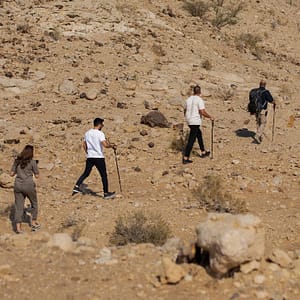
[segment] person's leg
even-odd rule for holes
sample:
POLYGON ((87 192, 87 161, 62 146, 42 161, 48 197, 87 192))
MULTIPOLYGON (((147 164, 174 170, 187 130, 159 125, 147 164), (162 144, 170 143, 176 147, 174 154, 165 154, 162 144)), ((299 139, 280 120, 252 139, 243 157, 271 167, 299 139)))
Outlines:
POLYGON ((203 139, 202 134, 200 127, 199 125, 197 132, 197 138, 199 146, 201 151, 204 152, 205 150, 203 139))
POLYGON ((261 140, 264 130, 266 126, 267 120, 267 111, 263 111, 258 115, 257 120, 257 137, 261 140))
POLYGON ((32 226, 37 226, 38 207, 38 205, 37 196, 35 184, 28 184, 26 187, 26 194, 29 199, 31 206, 32 226))
POLYGON ((104 194, 108 193, 108 181, 107 177, 106 166, 105 159, 103 158, 98 158, 96 159, 95 160, 95 165, 97 169, 98 170, 101 177, 103 186, 103 190, 104 194))
POLYGON ((24 209, 25 196, 18 187, 14 187, 15 205, 15 215, 14 219, 16 226, 16 232, 22 232, 21 225, 23 217, 24 209))
POLYGON ((188 141, 185 152, 184 158, 185 160, 189 159, 190 154, 192 150, 193 146, 197 136, 197 129, 199 129, 199 126, 197 125, 189 125, 190 131, 188 141))
POLYGON ((79 178, 77 181, 75 186, 80 187, 80 186, 87 177, 89 176, 94 165, 94 159, 90 158, 87 158, 86 163, 85 169, 83 173, 79 178))

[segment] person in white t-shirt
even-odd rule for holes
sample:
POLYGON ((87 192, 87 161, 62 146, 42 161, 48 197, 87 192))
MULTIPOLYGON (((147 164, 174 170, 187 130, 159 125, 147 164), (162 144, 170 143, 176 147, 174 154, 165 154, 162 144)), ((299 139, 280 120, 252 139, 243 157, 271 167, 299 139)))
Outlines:
POLYGON ((207 113, 205 109, 205 105, 203 99, 200 97, 201 93, 201 89, 198 85, 193 88, 194 95, 190 96, 186 101, 184 111, 184 115, 186 119, 188 125, 190 129, 190 132, 187 145, 185 151, 183 159, 183 164, 193 163, 193 161, 189 159, 189 157, 196 139, 197 138, 201 152, 199 156, 203 158, 209 156, 210 151, 206 151, 204 145, 203 141, 202 134, 200 127, 202 123, 202 116, 206 117, 213 120, 213 117, 207 113))
POLYGON ((96 118, 94 121, 94 127, 86 132, 84 137, 83 146, 85 152, 87 156, 85 169, 83 173, 79 178, 74 186, 72 195, 75 195, 77 193, 82 193, 80 186, 83 182, 90 174, 93 167, 96 166, 97 170, 98 170, 102 180, 104 196, 102 197, 105 199, 111 199, 115 197, 115 192, 109 192, 108 187, 108 183, 105 160, 103 151, 103 147, 116 149, 116 145, 110 143, 106 140, 103 132, 101 131, 104 125, 104 120, 100 118, 96 118))

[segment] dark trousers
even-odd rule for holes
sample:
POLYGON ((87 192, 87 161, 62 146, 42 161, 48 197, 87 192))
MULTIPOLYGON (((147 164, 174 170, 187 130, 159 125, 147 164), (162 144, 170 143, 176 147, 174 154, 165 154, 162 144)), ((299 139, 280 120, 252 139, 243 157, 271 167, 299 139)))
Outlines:
POLYGON ((194 143, 196 139, 197 138, 199 146, 201 151, 203 151, 205 150, 202 136, 202 133, 200 129, 200 125, 189 125, 190 131, 189 137, 188 139, 188 143, 185 150, 185 156, 188 157, 189 157, 193 147, 194 143))
POLYGON ((28 197, 30 201, 31 205, 31 210, 32 218, 33 220, 37 220, 38 210, 38 203, 37 199, 36 186, 34 182, 30 181, 29 182, 19 183, 20 182, 15 182, 14 188, 15 202, 15 222, 17 223, 21 223, 22 221, 24 210, 24 206, 25 198, 28 197))
POLYGON ((83 182, 90 174, 93 167, 96 166, 97 169, 100 174, 102 181, 104 194, 108 192, 108 181, 107 177, 105 159, 103 158, 87 158, 86 162, 86 166, 84 172, 80 177, 76 183, 77 186, 80 186, 83 182))

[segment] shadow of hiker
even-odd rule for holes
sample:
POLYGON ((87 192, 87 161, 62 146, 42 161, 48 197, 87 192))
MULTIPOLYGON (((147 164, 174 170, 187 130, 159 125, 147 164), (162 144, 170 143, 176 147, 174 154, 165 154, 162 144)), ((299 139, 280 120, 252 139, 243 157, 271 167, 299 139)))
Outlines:
POLYGON ((89 186, 85 184, 81 184, 80 189, 81 190, 83 195, 91 195, 93 196, 102 198, 102 196, 87 187, 89 186))
POLYGON ((255 132, 251 131, 246 128, 240 128, 242 129, 237 129, 235 132, 238 137, 242 137, 247 138, 251 137, 254 138, 255 134, 255 132))

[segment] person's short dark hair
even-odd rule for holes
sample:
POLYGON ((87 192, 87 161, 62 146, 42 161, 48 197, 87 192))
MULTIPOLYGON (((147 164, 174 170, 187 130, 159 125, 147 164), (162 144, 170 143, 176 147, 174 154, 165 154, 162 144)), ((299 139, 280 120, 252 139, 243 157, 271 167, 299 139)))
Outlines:
POLYGON ((260 87, 266 87, 266 81, 262 79, 259 84, 260 87))
POLYGON ((99 126, 101 124, 103 124, 104 120, 105 119, 99 118, 95 118, 94 121, 94 127, 99 126))
POLYGON ((200 95, 201 93, 201 87, 198 85, 196 85, 193 89, 194 95, 200 95))

